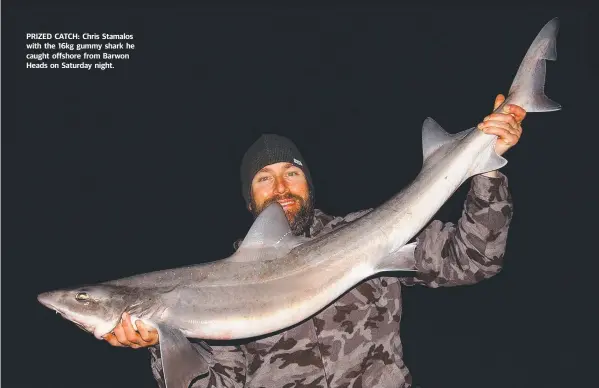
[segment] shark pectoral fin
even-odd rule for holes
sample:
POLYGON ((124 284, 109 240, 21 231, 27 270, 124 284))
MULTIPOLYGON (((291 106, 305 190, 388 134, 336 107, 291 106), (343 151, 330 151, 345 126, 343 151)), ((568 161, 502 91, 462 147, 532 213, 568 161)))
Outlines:
POLYGON ((385 257, 379 261, 379 265, 377 265, 376 272, 395 271, 416 271, 415 264, 415 250, 417 243, 415 242, 403 246, 385 257))
POLYGON ((192 381, 196 378, 208 372, 211 355, 207 346, 196 349, 180 330, 163 325, 158 325, 160 351, 166 388, 188 388, 192 381))

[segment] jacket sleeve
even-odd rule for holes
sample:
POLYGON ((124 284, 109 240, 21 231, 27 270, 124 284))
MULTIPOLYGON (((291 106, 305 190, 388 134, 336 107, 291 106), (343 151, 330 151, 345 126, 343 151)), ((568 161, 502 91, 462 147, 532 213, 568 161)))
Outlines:
MULTIPOLYGON (((246 361, 244 353, 239 346, 212 346, 213 357, 208 374, 195 380, 189 388, 240 388, 244 386, 245 382, 246 361)), ((153 375, 160 388, 166 388, 162 368, 162 364, 160 356, 160 351, 158 345, 149 347, 151 358, 151 364, 153 375)), ((193 347, 199 347, 200 345, 193 343, 193 347)))
POLYGON ((432 288, 473 284, 496 275, 502 268, 508 230, 513 215, 513 206, 506 176, 500 173, 498 178, 492 178, 479 175, 473 177, 461 217, 456 225, 435 220, 417 236, 417 246, 415 252, 417 275, 412 278, 402 278, 402 283, 406 285, 421 284, 432 288))

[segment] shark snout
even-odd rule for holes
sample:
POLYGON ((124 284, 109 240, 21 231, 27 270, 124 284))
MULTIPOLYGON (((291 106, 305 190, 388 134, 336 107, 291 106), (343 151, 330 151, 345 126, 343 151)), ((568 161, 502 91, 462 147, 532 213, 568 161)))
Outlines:
POLYGON ((37 296, 38 301, 43 305, 49 308, 55 309, 54 303, 55 304, 56 302, 57 292, 44 292, 46 293, 42 293, 37 296))
POLYGON ((42 293, 37 296, 37 300, 42 304, 46 306, 49 301, 49 293, 42 293))

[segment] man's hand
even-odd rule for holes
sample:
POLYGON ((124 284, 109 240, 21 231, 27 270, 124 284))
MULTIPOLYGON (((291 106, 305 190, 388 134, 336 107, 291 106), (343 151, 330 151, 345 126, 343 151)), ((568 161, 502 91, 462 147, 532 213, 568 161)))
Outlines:
MULTIPOLYGON (((508 104, 503 107, 501 112, 491 114, 484 118, 483 122, 477 126, 485 133, 497 135, 498 139, 496 143, 495 150, 498 155, 501 155, 518 142, 522 133, 521 123, 524 119, 526 115, 526 111, 520 107, 515 105, 508 104)), ((493 110, 497 109, 506 99, 501 93, 496 98, 493 110)))
MULTIPOLYGON (((497 135, 498 137, 495 147, 495 150, 498 155, 501 155, 518 142, 522 133, 521 123, 524 119, 526 115, 526 111, 520 107, 512 104, 508 104, 503 107, 501 112, 493 113, 485 118, 477 127, 486 133, 497 135)), ((505 101, 505 97, 501 93, 496 97, 493 110, 495 110, 505 101)), ((481 174, 488 177, 499 177, 497 171, 491 171, 481 174)))
POLYGON ((118 347, 130 347, 136 349, 153 345, 158 344, 158 332, 153 328, 147 326, 140 320, 136 320, 137 332, 134 328, 127 313, 123 313, 122 320, 113 330, 111 333, 106 334, 103 338, 112 345, 118 347))

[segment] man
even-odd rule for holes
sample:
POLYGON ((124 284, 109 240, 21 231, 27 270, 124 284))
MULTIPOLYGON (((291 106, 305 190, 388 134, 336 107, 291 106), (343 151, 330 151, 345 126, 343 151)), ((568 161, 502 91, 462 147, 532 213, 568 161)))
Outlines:
MULTIPOLYGON (((401 286, 418 284, 433 287, 473 284, 497 274, 501 268, 508 228, 512 217, 512 204, 505 176, 496 171, 473 177, 462 216, 456 225, 434 221, 417 236, 417 248, 415 252, 417 275, 413 278, 381 277, 362 282, 315 316, 284 331, 235 345, 213 347, 214 356, 209 373, 194 380, 193 387, 411 387, 411 376, 404 362, 400 337, 401 303, 401 286)), ((370 210, 350 214, 344 218, 329 216, 314 207, 314 190, 307 164, 293 143, 286 138, 267 134, 256 141, 244 155, 241 168, 242 190, 249 210, 256 216, 270 203, 277 200, 283 207, 294 234, 316 237, 365 214, 370 210)), ((164 386, 156 331, 136 321, 139 332, 134 331, 128 316, 124 314, 123 322, 104 338, 114 346, 150 347, 154 375, 160 386, 164 386)), ((501 155, 518 142, 522 129, 520 124, 527 113, 519 107, 507 105, 502 112, 488 115, 478 127, 485 132, 498 135, 495 151, 501 155)), ((499 94, 495 101, 495 110, 505 99, 499 94)))

